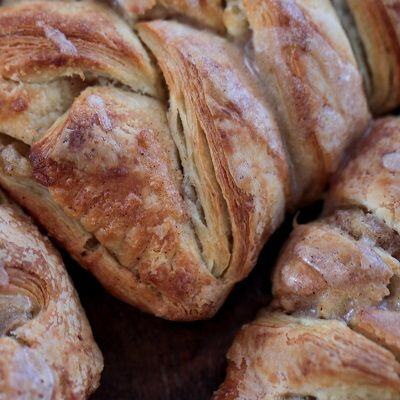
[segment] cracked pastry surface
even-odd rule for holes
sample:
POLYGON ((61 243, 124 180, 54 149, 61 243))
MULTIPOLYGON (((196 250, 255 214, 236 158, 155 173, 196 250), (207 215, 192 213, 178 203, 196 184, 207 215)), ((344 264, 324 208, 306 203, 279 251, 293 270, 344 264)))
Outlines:
POLYGON ((101 354, 93 338, 89 324, 60 258, 47 239, 42 236, 20 209, 8 201, 4 195, 0 192, 0 349, 1 353, 0 366, 0 391, 2 399, 61 399, 70 398, 85 399, 98 387, 103 363, 101 354))

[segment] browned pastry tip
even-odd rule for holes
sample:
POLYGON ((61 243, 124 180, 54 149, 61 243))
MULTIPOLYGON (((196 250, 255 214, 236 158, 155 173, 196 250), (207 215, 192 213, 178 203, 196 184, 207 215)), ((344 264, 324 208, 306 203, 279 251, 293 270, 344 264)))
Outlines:
POLYGON ((228 368, 226 381, 214 395, 213 400, 258 399, 279 400, 283 399, 354 400, 362 399, 381 400, 394 400, 399 398, 400 390, 400 364, 389 351, 350 329, 343 322, 319 320, 311 318, 298 318, 278 313, 271 313, 265 311, 252 323, 243 327, 228 353, 228 368))
MULTIPOLYGON (((273 102, 279 126, 286 141, 294 168, 296 193, 295 200, 309 201, 318 197, 325 186, 330 175, 336 170, 344 151, 365 129, 369 118, 369 114, 361 77, 348 40, 329 0, 298 0, 294 1, 276 0, 245 0, 241 3, 229 2, 238 15, 245 15, 249 24, 251 40, 245 47, 250 63, 255 64, 255 72, 264 82, 266 91, 273 102)), ((237 26, 229 30, 240 30, 237 26)))
POLYGON ((86 317, 60 258, 47 239, 44 239, 28 218, 16 206, 9 203, 0 192, 0 354, 0 389, 1 397, 6 400, 27 399, 64 399, 68 398, 81 399, 87 398, 98 386, 103 363, 101 354, 94 340, 86 317))
MULTIPOLYGON (((359 220, 366 217, 362 212, 348 211, 346 215, 336 214, 331 218, 313 223, 296 227, 282 253, 275 270, 273 291, 275 299, 273 304, 289 312, 301 311, 311 315, 327 318, 344 318, 350 313, 359 308, 379 305, 389 293, 388 284, 398 273, 400 266, 399 262, 379 246, 365 231, 358 237, 342 228, 336 221, 342 219, 359 220)), ((387 228, 388 234, 394 238, 398 235, 387 228)), ((374 223, 373 220, 365 223, 374 223)))

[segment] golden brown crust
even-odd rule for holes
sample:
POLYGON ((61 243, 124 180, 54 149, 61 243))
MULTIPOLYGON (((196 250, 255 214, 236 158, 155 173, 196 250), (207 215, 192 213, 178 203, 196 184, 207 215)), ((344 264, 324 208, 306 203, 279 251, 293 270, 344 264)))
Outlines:
POLYGON ((59 256, 47 240, 42 237, 26 216, 19 209, 7 202, 1 193, 0 218, 1 268, 0 299, 0 346, 2 356, 0 362, 0 391, 4 399, 23 399, 50 398, 55 399, 74 398, 81 399, 86 398, 97 388, 103 364, 101 353, 94 341, 88 322, 80 305, 79 300, 65 271, 59 256))
MULTIPOLYGON (((146 25, 169 34, 171 58, 175 39, 181 41, 180 51, 191 51, 191 71, 202 75, 203 80, 191 88, 193 97, 186 100, 186 108, 181 116, 187 146, 192 142, 198 153, 190 166, 188 159, 192 149, 178 142, 183 138, 175 136, 183 169, 179 172, 179 164, 161 105, 144 97, 109 88, 87 89, 75 102, 67 116, 57 122, 46 137, 32 147, 31 158, 37 180, 49 188, 55 201, 62 206, 69 216, 79 220, 86 232, 91 233, 132 275, 126 285, 148 288, 146 296, 139 289, 122 298, 170 319, 189 319, 201 317, 214 313, 232 284, 249 272, 265 239, 282 220, 288 176, 285 154, 272 118, 256 87, 233 46, 213 35, 200 32, 172 22, 157 22, 139 26, 142 37, 146 25), (212 45, 207 59, 202 60, 193 50, 206 47, 210 41, 212 45), (247 107, 255 113, 246 116, 247 107), (210 74, 220 68, 221 74, 210 74), (198 129, 197 137, 189 137, 198 129), (91 159, 102 160, 92 164, 91 159), (200 108, 202 113, 193 113, 200 108)), ((170 113, 170 129, 179 129, 174 125, 173 109, 170 113)), ((171 105, 178 104, 172 94, 171 105)), ((98 276, 100 267, 92 270, 98 276)), ((103 284, 110 286, 104 278, 103 284)))
MULTIPOLYGON (((153 95, 159 95, 158 75, 142 45, 117 16, 92 2, 59 4, 41 1, 0 8, 4 41, 1 51, 6 61, 0 70, 6 89, 2 101, 11 112, 0 114, 0 130, 8 136, 1 137, 1 184, 38 219, 71 254, 95 274, 108 289, 123 299, 157 315, 172 319, 191 319, 204 318, 214 314, 233 285, 249 273, 264 242, 282 221, 287 197, 291 197, 287 156, 273 117, 254 76, 248 71, 240 51, 224 38, 174 22, 141 23, 138 28, 155 55, 159 57, 158 41, 164 43, 170 58, 170 64, 160 64, 171 90, 171 105, 167 121, 164 107, 156 101, 128 91, 141 91, 153 95), (169 75, 176 71, 185 82, 193 82, 187 89, 172 82, 169 75), (69 75, 85 78, 84 83, 75 88, 69 75), (55 111, 42 118, 37 104, 55 111), (29 54, 17 46, 10 47, 11 42, 29 46, 29 54), (142 76, 150 78, 144 90, 135 83, 145 81, 142 76), (78 93, 94 83, 100 87, 78 93), (43 106, 41 93, 50 93, 43 106), (33 145, 32 150, 11 138, 33 145), (60 102, 58 94, 65 90, 67 94, 60 102), (130 82, 123 73, 129 70, 130 82), (111 83, 119 85, 120 89, 112 88, 111 83), (78 96, 71 106, 72 96, 78 96)), ((205 10, 220 2, 205 2, 198 5, 205 10)))
POLYGON ((214 395, 213 400, 256 399, 296 399, 312 397, 319 399, 339 400, 343 399, 354 400, 367 398, 372 400, 397 399, 400 393, 400 365, 390 352, 348 328, 345 324, 337 321, 325 321, 308 318, 295 318, 276 313, 263 312, 254 322, 242 328, 228 354, 229 364, 226 381, 214 395))
POLYGON ((128 26, 109 9, 91 2, 63 3, 36 1, 32 3, 24 3, 11 7, 2 7, 0 11, 0 52, 2 59, 0 74, 4 78, 19 82, 45 82, 57 78, 74 75, 89 79, 93 76, 119 81, 135 90, 155 96, 161 96, 161 88, 159 78, 146 52, 138 39, 128 26))
MULTIPOLYGON (((94 240, 94 249, 85 249, 85 243, 81 243, 79 253, 73 249, 75 239, 64 236, 64 245, 85 265, 109 287, 115 286, 114 276, 107 277, 101 264, 93 266, 91 261, 98 246, 104 247, 118 268, 122 269, 129 278, 126 282, 120 282, 117 290, 125 292, 125 300, 160 315, 173 319, 188 319, 214 311, 226 291, 224 282, 219 282, 208 270, 202 259, 202 255, 192 228, 190 216, 181 194, 182 177, 175 154, 176 150, 168 129, 165 112, 160 103, 149 98, 110 88, 89 88, 78 97, 66 116, 57 122, 43 139, 33 145, 30 155, 36 180, 50 190, 52 200, 61 207, 68 217, 77 221, 94 240)), ((60 234, 55 229, 52 234, 61 240, 60 234)), ((35 206, 31 200, 29 207, 35 213, 35 206)))
POLYGON ((211 32, 190 27, 197 24, 222 32, 222 1, 216 0, 195 2, 184 0, 147 0, 131 2, 118 2, 138 20, 158 17, 185 20, 185 24, 174 21, 139 22, 135 27, 144 44, 121 18, 105 6, 93 1, 74 2, 36 1, 18 4, 0 9, 0 98, 0 146, 0 183, 39 220, 60 243, 113 293, 132 304, 166 318, 187 320, 207 317, 214 314, 233 285, 249 273, 264 243, 281 222, 287 205, 294 206, 307 190, 305 198, 314 198, 322 189, 345 148, 361 132, 369 116, 352 52, 332 8, 326 1, 300 0, 289 3, 277 0, 238 3, 242 13, 247 15, 253 31, 259 69, 268 86, 264 92, 252 60, 243 48, 211 32), (280 121, 287 135, 292 166, 267 99, 274 97, 280 121), (153 62, 154 55, 169 88, 169 112, 154 98, 164 100, 161 75, 153 62), (286 115, 278 106, 287 105, 286 115), (280 94, 272 97, 269 90, 280 94))
POLYGON ((331 224, 327 221, 321 221, 296 227, 284 249, 275 269, 273 293, 275 298, 274 303, 276 307, 282 308, 288 312, 301 311, 325 318, 343 318, 348 313, 360 307, 379 304, 389 293, 388 286, 395 273, 394 269, 399 268, 400 264, 396 260, 382 252, 377 246, 366 237, 361 237, 357 240, 331 224))
POLYGON ((335 178, 328 203, 328 211, 340 207, 358 206, 373 213, 382 220, 391 228, 400 234, 400 223, 399 216, 400 198, 399 194, 400 180, 400 120, 396 118, 386 118, 374 122, 368 135, 358 147, 354 155, 343 170, 335 178))
POLYGON ((397 158, 400 136, 400 122, 398 118, 386 118, 375 122, 348 162, 336 177, 328 199, 326 214, 333 213, 329 216, 311 224, 296 227, 280 257, 274 276, 274 306, 286 311, 326 318, 340 318, 346 320, 352 328, 379 344, 389 349, 398 357, 399 353, 399 340, 400 316, 398 307, 400 266, 400 241, 398 219, 399 156, 397 158))
POLYGON ((320 399, 396 399, 400 397, 400 335, 400 238, 397 221, 400 160, 397 156, 400 139, 400 118, 387 118, 374 123, 370 131, 336 178, 332 191, 328 195, 329 207, 325 212, 326 216, 315 222, 295 227, 279 258, 273 278, 274 299, 269 309, 278 311, 274 314, 267 310, 239 334, 228 354, 229 363, 227 379, 215 396, 216 399, 301 399, 310 397, 320 399), (391 364, 390 370, 383 370, 391 364), (291 314, 290 317, 279 312, 291 314))
POLYGON ((362 78, 358 71, 350 45, 329 1, 309 0, 284 1, 280 0, 243 0, 244 5, 253 35, 254 55, 259 74, 266 85, 267 92, 273 99, 280 127, 286 139, 293 164, 299 198, 310 200, 318 196, 325 186, 328 178, 336 169, 347 146, 363 132, 370 117, 362 85, 362 78))
POLYGON ((220 197, 222 203, 226 203, 226 210, 232 237, 231 261, 224 276, 231 278, 247 275, 263 240, 271 234, 281 221, 284 209, 285 197, 290 196, 288 169, 285 152, 274 120, 257 87, 257 82, 246 69, 240 54, 237 49, 225 40, 204 32, 200 32, 176 23, 163 21, 147 22, 138 25, 140 36, 155 55, 165 76, 170 93, 170 111, 171 131, 177 143, 185 175, 192 181, 202 201, 207 223, 220 218, 220 213, 211 214, 210 196, 206 184, 198 185, 196 180, 205 181, 201 175, 197 178, 192 171, 205 169, 207 158, 209 165, 208 180, 215 173, 216 196, 220 197), (176 119, 182 120, 182 133, 174 124, 176 119))

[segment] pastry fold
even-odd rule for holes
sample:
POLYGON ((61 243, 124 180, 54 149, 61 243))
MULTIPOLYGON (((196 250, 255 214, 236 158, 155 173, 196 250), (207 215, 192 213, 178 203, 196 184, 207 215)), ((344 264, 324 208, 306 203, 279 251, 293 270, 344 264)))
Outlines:
POLYGON ((0 52, 2 60, 0 67, 1 78, 15 82, 44 83, 64 77, 78 76, 87 81, 102 78, 118 82, 142 93, 158 97, 162 95, 160 79, 147 53, 133 31, 110 9, 98 3, 85 1, 72 3, 36 1, 2 8, 0 14, 0 52))
POLYGON ((326 205, 323 218, 305 225, 296 225, 279 258, 273 277, 273 301, 269 309, 239 335, 228 357, 232 359, 227 378, 216 398, 249 399, 263 398, 279 399, 285 396, 304 398, 313 396, 319 399, 397 399, 400 395, 399 361, 400 349, 400 239, 398 222, 399 168, 400 119, 391 117, 376 121, 340 171, 336 174, 326 205), (353 376, 347 367, 357 368, 361 375, 353 376), (383 353, 388 359, 379 367, 383 353), (300 340, 309 344, 303 344, 296 350, 300 340), (328 360, 322 358, 322 354, 328 354, 328 360), (278 329, 275 325, 276 320, 280 320, 278 329), (311 341, 315 349, 309 347, 311 341))
MULTIPOLYGON (((191 196, 186 203, 183 192, 184 177, 181 170, 176 149, 168 128, 165 110, 159 101, 113 88, 92 87, 85 90, 75 101, 67 114, 57 121, 43 138, 32 146, 30 153, 32 175, 28 176, 28 185, 37 186, 47 193, 30 202, 30 209, 49 229, 57 239, 113 293, 128 302, 148 311, 173 319, 188 319, 213 312, 228 289, 225 282, 214 276, 207 262, 229 261, 228 234, 211 228, 207 231, 213 246, 203 243, 193 226, 195 218, 204 218, 201 204, 194 189, 189 186, 191 196)), ((20 190, 13 191, 11 183, 6 187, 18 197, 20 190)), ((211 203, 210 208, 219 206, 211 203)))
MULTIPOLYGON (((232 263, 237 265, 241 272, 248 273, 247 265, 259 247, 260 239, 267 237, 275 230, 282 218, 286 200, 290 195, 290 180, 288 163, 275 121, 257 86, 257 82, 246 69, 239 51, 227 41, 210 34, 192 29, 173 22, 155 21, 137 25, 140 36, 156 57, 167 83, 170 95, 169 119, 172 135, 177 146, 185 178, 198 194, 203 207, 208 230, 213 229, 212 225, 216 222, 231 236, 231 249, 227 246, 232 263), (212 205, 218 199, 219 209, 212 209, 212 205)), ((225 273, 228 277, 238 273, 221 260, 216 266, 217 274, 225 273)), ((195 224, 197 230, 203 229, 195 224)))
MULTIPOLYGON (((93 3, 66 3, 38 2, 0 9, 0 21, 5 39, 0 50, 6 61, 1 68, 4 90, 1 95, 6 108, 0 119, 1 140, 0 183, 46 227, 51 235, 118 297, 147 311, 166 318, 187 320, 209 317, 217 310, 234 283, 246 276, 255 262, 262 245, 283 219, 286 199, 290 194, 289 171, 287 156, 274 119, 254 78, 245 67, 240 51, 226 40, 213 34, 170 21, 143 24, 138 27, 144 39, 159 32, 161 41, 168 32, 177 42, 165 47, 171 60, 170 70, 159 64, 166 75, 178 72, 183 85, 194 73, 198 76, 186 89, 167 78, 171 96, 169 114, 158 99, 159 76, 139 40, 118 17, 93 3), (181 58, 177 55, 177 43, 186 54, 181 58), (196 49, 210 50, 206 58, 196 49), (89 21, 100 21, 101 26, 89 25, 89 21), (190 62, 190 51, 198 52, 190 62), (29 51, 22 51, 25 42, 29 51)), ((149 40, 149 44, 158 58, 158 50, 149 40)))
POLYGON ((73 286, 65 270, 60 257, 47 239, 42 236, 20 209, 8 201, 4 195, 0 193, 0 336, 0 390, 2 399, 63 399, 70 398, 85 399, 98 387, 103 363, 101 354, 93 338, 90 327, 73 286))
MULTIPOLYGON (((147 311, 166 318, 186 320, 209 317, 217 310, 233 285, 249 273, 264 242, 282 221, 287 198, 291 196, 288 158, 278 128, 256 80, 247 69, 238 49, 227 41, 213 34, 170 21, 156 21, 137 25, 141 37, 154 54, 166 79, 170 93, 169 113, 159 100, 138 93, 133 83, 127 87, 120 74, 109 68, 108 81, 96 62, 89 74, 85 68, 88 59, 75 58, 75 54, 65 54, 65 65, 75 65, 66 78, 66 68, 57 66, 37 82, 24 72, 40 51, 31 46, 32 56, 23 60, 13 80, 4 76, 4 85, 12 87, 3 93, 7 105, 19 119, 5 112, 0 127, 5 134, 0 139, 1 185, 32 213, 65 248, 115 295, 147 311), (37 110, 39 101, 46 109, 55 106, 55 114, 40 118, 37 110), (161 50, 170 62, 161 61, 161 50), (68 94, 60 101, 61 90, 68 94), (12 109, 22 103, 21 110, 12 109), (86 80, 78 78, 82 72, 86 80), (51 95, 43 99, 45 91, 51 95), (13 125, 11 119, 21 122, 13 125)), ((42 3, 37 8, 46 9, 54 29, 69 28, 64 37, 71 43, 76 11, 71 3, 53 8, 53 3, 42 3)), ((121 59, 127 70, 142 72, 144 56, 136 60, 126 57, 121 59)), ((24 5, 6 10, 5 14, 34 14, 35 6, 24 5)), ((97 6, 88 3, 84 6, 88 16, 97 11, 97 6)), ((108 53, 108 46, 101 53, 108 53)))

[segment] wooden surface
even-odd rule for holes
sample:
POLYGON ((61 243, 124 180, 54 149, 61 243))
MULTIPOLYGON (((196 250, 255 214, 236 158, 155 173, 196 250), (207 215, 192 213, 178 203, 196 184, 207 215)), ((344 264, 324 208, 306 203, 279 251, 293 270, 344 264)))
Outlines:
POLYGON ((175 323, 162 320, 143 313, 111 297, 101 287, 89 274, 69 259, 64 257, 89 319, 97 342, 103 352, 105 363, 101 385, 92 398, 96 400, 125 400, 208 400, 224 378, 226 364, 225 355, 238 329, 245 323, 253 319, 259 309, 268 303, 270 296, 270 273, 277 255, 291 228, 291 217, 284 224, 268 243, 261 255, 257 266, 246 280, 237 285, 218 314, 211 320, 192 323, 175 323))

